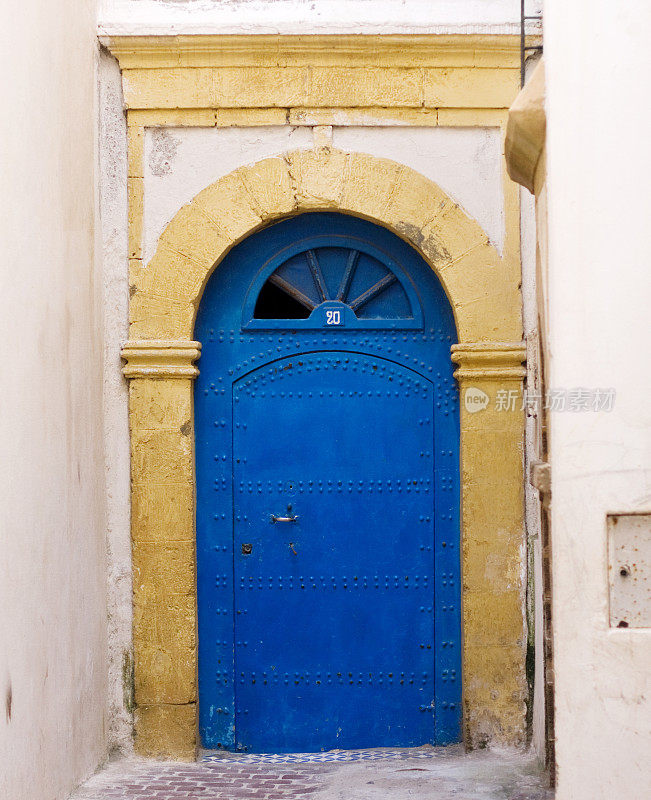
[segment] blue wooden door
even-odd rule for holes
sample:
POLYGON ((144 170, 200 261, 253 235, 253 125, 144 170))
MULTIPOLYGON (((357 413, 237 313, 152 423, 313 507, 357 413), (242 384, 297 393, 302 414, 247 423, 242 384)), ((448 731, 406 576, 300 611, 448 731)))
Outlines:
POLYGON ((328 351, 286 358, 257 370, 235 384, 235 597, 236 739, 255 750, 310 751, 326 746, 346 748, 420 744, 433 738, 432 700, 434 696, 432 462, 432 383, 410 370, 375 356, 328 351))
POLYGON ((453 742, 460 736, 460 665, 457 400, 448 350, 455 334, 450 309, 432 273, 414 251, 389 232, 358 219, 316 212, 285 220, 254 235, 235 248, 209 281, 198 316, 196 336, 204 345, 196 394, 200 730, 204 746, 240 750, 286 752, 453 742))

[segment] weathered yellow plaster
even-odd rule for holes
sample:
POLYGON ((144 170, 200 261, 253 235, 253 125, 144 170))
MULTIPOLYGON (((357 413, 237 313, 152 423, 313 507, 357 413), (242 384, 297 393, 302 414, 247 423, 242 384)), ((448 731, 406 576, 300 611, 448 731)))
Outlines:
POLYGON ((144 148, 144 127, 136 124, 129 124, 128 129, 128 138, 127 142, 128 146, 128 169, 127 174, 129 178, 144 178, 144 172, 143 158, 144 148))
POLYGON ((459 366, 455 374, 461 386, 462 559, 464 644, 463 658, 464 678, 464 709, 467 739, 471 746, 480 746, 489 741, 521 743, 525 740, 524 720, 526 685, 523 667, 526 642, 523 620, 523 585, 522 561, 525 542, 523 536, 523 444, 524 414, 522 403, 525 352, 524 345, 495 343, 453 345, 452 358, 459 366), (470 389, 484 391, 490 402, 484 410, 472 413, 466 409, 465 394, 470 389))
MULTIPOLYGON (((132 296, 130 303, 130 336, 137 339, 156 337, 156 330, 166 330, 166 335, 175 339, 183 336, 188 327, 192 327, 195 310, 192 305, 174 300, 167 297, 161 297, 137 290, 138 282, 131 286, 132 296)), ((141 274, 141 280, 145 274, 144 268, 141 274)))
POLYGON ((136 281, 139 279, 143 264, 141 258, 128 258, 129 266, 128 275, 129 283, 130 287, 135 286, 136 281))
POLYGON ((193 525, 187 526, 188 519, 192 520, 194 511, 194 490, 192 483, 157 483, 147 480, 140 483, 134 483, 132 487, 132 522, 134 532, 138 534, 139 541, 149 543, 166 543, 178 541, 193 543, 194 533, 193 525))
POLYGON ((142 264, 143 139, 146 126, 349 125, 395 124, 404 125, 499 126, 504 134, 507 107, 517 92, 518 40, 510 36, 196 37, 129 37, 106 40, 122 65, 129 127, 130 342, 124 347, 125 375, 130 378, 130 419, 132 450, 132 530, 134 561, 134 628, 136 687, 136 746, 140 753, 160 757, 192 758, 196 741, 196 624, 192 383, 200 345, 192 340, 196 312, 207 278, 234 244, 268 221, 307 209, 334 209, 373 220, 391 229, 421 252, 441 281, 454 311, 460 345, 453 348, 461 390, 462 531, 464 615, 464 721, 466 740, 472 745, 489 741, 520 742, 524 731, 524 629, 522 617, 522 410, 494 411, 498 391, 522 392, 523 362, 519 258, 519 195, 504 173, 506 232, 504 251, 499 255, 480 227, 437 186, 402 164, 358 153, 346 153, 323 146, 268 159, 233 171, 202 191, 175 216, 161 236, 154 257, 142 264), (463 392, 470 386, 483 389, 491 398, 491 408, 475 415, 463 410, 463 392))
MULTIPOLYGON (((467 67, 520 69, 520 40, 518 35, 459 34, 455 35, 425 34, 339 35, 270 35, 190 35, 168 36, 120 36, 102 37, 101 41, 119 60, 123 69, 195 67, 234 66, 267 67, 300 67, 312 62, 325 66, 365 66, 370 62, 379 67, 467 67)), ((527 45, 540 44, 540 36, 527 36, 527 45)))
POLYGON ((507 119, 507 114, 504 109, 482 108, 449 108, 438 108, 438 125, 444 127, 504 127, 507 119))
POLYGON ((287 118, 288 114, 285 108, 220 108, 215 111, 215 125, 218 127, 238 127, 283 125, 287 123, 287 118))
POLYGON ((157 582, 173 577, 174 568, 188 575, 183 579, 175 578, 181 588, 194 584, 194 552, 183 543, 171 545, 134 544, 134 581, 138 582, 138 600, 134 604, 134 649, 140 668, 135 676, 135 700, 138 705, 188 704, 196 700, 195 674, 196 670, 196 613, 195 609, 196 599, 193 591, 156 591, 157 582), (152 613, 153 607, 163 605, 165 614, 152 613))
POLYGON ((363 66, 359 67, 316 66, 311 69, 309 77, 309 90, 306 102, 291 105, 330 106, 388 106, 418 107, 423 105, 422 72, 420 68, 401 67, 397 68, 363 66))
POLYGON ((288 120, 290 125, 311 127, 319 125, 342 126, 417 126, 432 127, 438 125, 438 109, 433 109, 398 107, 394 108, 378 107, 361 108, 353 107, 296 108, 289 109, 288 120))
POLYGON ((128 206, 128 246, 130 258, 142 258, 142 244, 144 189, 144 181, 142 177, 127 177, 127 184, 128 206))
POLYGON ((428 107, 459 107, 459 96, 463 97, 465 107, 506 109, 507 110, 519 88, 520 75, 519 70, 511 68, 479 68, 451 67, 451 68, 424 69, 423 84, 423 104, 428 107))
POLYGON ((173 704, 159 705, 141 705, 136 708, 135 723, 137 734, 135 744, 136 752, 140 755, 152 758, 171 758, 183 761, 193 761, 196 756, 196 703, 177 705, 173 704))
POLYGON ((194 751, 194 711, 196 699, 196 598, 194 512, 192 379, 198 374, 193 364, 199 353, 199 345, 193 341, 130 341, 123 352, 129 361, 124 373, 131 378, 129 391, 131 446, 134 624, 135 690, 135 700, 139 708, 137 749, 144 754, 190 758, 194 751))
POLYGON ((523 651, 519 645, 503 646, 475 646, 465 645, 463 665, 464 673, 464 711, 469 745, 479 747, 494 741, 518 745, 524 744, 525 732, 523 723, 525 690, 522 667, 523 651))
MULTIPOLYGON (((215 127, 217 119, 217 110, 210 108, 180 108, 176 109, 160 108, 150 108, 146 109, 134 108, 128 108, 128 119, 129 125, 149 127, 215 127)), ((237 109, 238 112, 245 113, 244 109, 237 109)))
POLYGON ((506 127, 507 113, 503 109, 464 107, 460 108, 366 107, 341 107, 282 107, 195 109, 176 109, 140 108, 130 109, 128 113, 129 125, 137 127, 244 127, 282 125, 287 124, 306 127, 318 125, 347 126, 397 126, 404 127, 419 126, 432 127, 438 125, 444 127, 506 127))
POLYGON ((131 109, 179 109, 329 107, 486 108, 507 109, 519 87, 519 73, 517 69, 461 67, 430 68, 358 66, 353 67, 315 65, 300 67, 185 67, 123 69, 124 100, 131 109))
MULTIPOLYGON (((125 100, 129 109, 192 109, 302 107, 374 107, 507 109, 519 88, 519 39, 515 36, 483 36, 395 35, 391 36, 272 36, 110 37, 103 40, 120 61, 123 70, 125 100)), ((206 117, 205 124, 215 124, 215 118, 206 117)))

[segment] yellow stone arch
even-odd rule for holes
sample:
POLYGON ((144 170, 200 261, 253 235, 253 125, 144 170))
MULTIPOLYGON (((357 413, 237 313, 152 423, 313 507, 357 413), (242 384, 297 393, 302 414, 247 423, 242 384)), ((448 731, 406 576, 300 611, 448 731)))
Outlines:
POLYGON ((239 168, 210 185, 179 210, 162 234, 155 254, 139 278, 131 304, 131 338, 191 338, 196 310, 204 285, 213 269, 233 245, 259 227, 279 217, 307 210, 335 209, 378 222, 397 233, 418 249, 436 272, 453 306, 460 342, 521 340, 519 276, 511 274, 481 227, 436 184, 409 168, 389 160, 359 153, 348 153, 332 149, 296 151, 239 168))
POLYGON ((369 155, 324 148, 296 151, 239 168, 210 185, 179 210, 160 237, 155 255, 136 277, 130 300, 130 339, 123 349, 125 375, 130 379, 130 420, 132 459, 132 530, 134 577, 134 641, 137 750, 148 755, 191 759, 196 748, 196 617, 192 379, 196 376, 201 344, 193 340, 194 320, 204 287, 212 271, 237 242, 274 219, 308 210, 336 210, 366 218, 390 229, 414 246, 431 266, 446 291, 455 315, 459 343, 451 349, 462 391, 461 422, 464 731, 470 746, 496 740, 515 744, 523 739, 525 687, 522 560, 523 534, 523 414, 519 398, 524 374, 519 271, 496 251, 480 226, 435 184, 404 165, 369 155), (462 399, 470 386, 487 394, 488 406, 479 413, 468 412, 462 399), (508 407, 495 402, 499 395, 510 398, 508 407))

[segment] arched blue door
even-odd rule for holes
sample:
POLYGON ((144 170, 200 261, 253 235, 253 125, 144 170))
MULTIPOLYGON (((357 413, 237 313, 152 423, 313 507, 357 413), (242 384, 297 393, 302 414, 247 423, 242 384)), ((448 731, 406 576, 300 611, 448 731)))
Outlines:
POLYGON ((283 220, 253 235, 235 247, 209 281, 198 314, 195 336, 202 344, 201 373, 195 388, 200 732, 204 747, 276 752, 449 743, 460 739, 460 568, 458 506, 458 404, 449 353, 455 335, 451 310, 436 277, 414 250, 385 229, 359 219, 331 213, 311 213, 283 220))

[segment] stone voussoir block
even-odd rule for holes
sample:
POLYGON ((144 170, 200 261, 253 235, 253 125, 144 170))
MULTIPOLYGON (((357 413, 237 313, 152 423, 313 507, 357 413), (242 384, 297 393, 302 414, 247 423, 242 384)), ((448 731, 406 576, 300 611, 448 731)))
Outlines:
POLYGON ((201 293, 206 280, 209 273, 205 263, 198 263, 192 258, 176 250, 170 249, 163 239, 158 245, 156 252, 143 270, 138 281, 137 290, 144 292, 157 292, 162 296, 186 303, 192 303, 201 293))
MULTIPOLYGON (((425 243, 431 239, 434 244, 434 251, 431 255, 437 257, 442 263, 442 267, 447 262, 453 262, 466 254, 474 251, 479 245, 488 243, 488 237, 481 227, 475 220, 468 216, 462 208, 449 197, 443 196, 441 200, 437 205, 436 211, 423 226, 422 233, 425 243)), ((428 248, 424 246, 424 252, 429 256, 428 248)))
POLYGON ((485 237, 469 237, 470 248, 460 256, 449 262, 441 264, 441 276, 451 296, 457 298, 459 304, 472 302, 479 299, 494 295, 496 284, 503 286, 507 279, 504 270, 504 266, 495 249, 485 237))
POLYGON ((261 218, 249 193, 243 179, 248 173, 248 167, 241 167, 219 179, 196 196, 190 205, 197 207, 225 236, 227 240, 223 249, 212 251, 212 264, 224 255, 225 251, 234 243, 253 231, 261 224, 261 218))
POLYGON ((341 151, 324 148, 320 150, 301 150, 288 153, 286 157, 290 176, 299 210, 335 208, 340 208, 340 199, 342 192, 348 154, 341 151))
POLYGON ((263 160, 241 171, 242 181, 253 199, 257 213, 264 220, 290 213, 296 210, 297 203, 290 176, 287 162, 282 156, 263 160))
POLYGON ((428 223, 439 214, 448 197, 436 184, 417 173, 403 170, 395 185, 382 214, 382 218, 403 237, 411 241, 421 252, 425 252, 431 263, 438 264, 445 252, 441 244, 437 249, 430 247, 426 253, 428 223))
MULTIPOLYGON (((233 237, 226 231, 209 215, 204 212, 199 197, 179 210, 160 236, 160 242, 165 248, 179 253, 187 257, 208 274, 216 259, 233 244, 233 237)), ((168 270, 170 278, 174 272, 170 264, 168 270)), ((164 269, 162 276, 164 282, 166 275, 164 269)), ((179 299, 188 300, 184 297, 179 299)))
POLYGON ((404 169, 402 165, 387 159, 372 159, 372 163, 365 154, 351 153, 347 160, 345 178, 340 198, 340 208, 370 219, 379 217, 378 210, 386 207, 396 184, 404 169))

